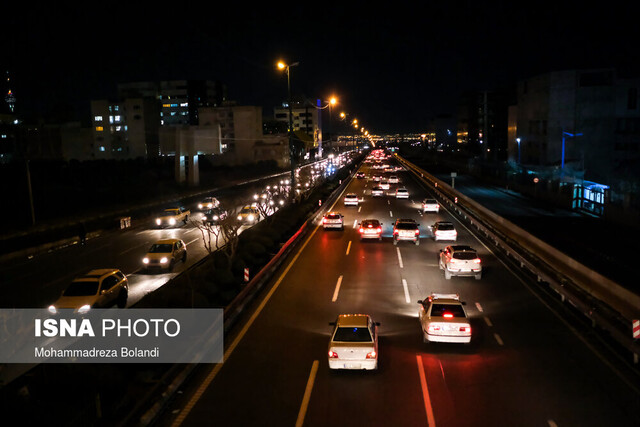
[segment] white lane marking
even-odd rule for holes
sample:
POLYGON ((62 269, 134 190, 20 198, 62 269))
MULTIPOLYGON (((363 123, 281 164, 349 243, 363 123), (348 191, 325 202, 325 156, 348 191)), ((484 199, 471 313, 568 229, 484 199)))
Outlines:
POLYGON ((485 323, 490 327, 494 326, 493 325, 489 318, 485 316, 484 319, 485 323))
POLYGON ((390 200, 387 200, 388 204, 389 206, 390 204, 390 200))
POLYGON ((346 255, 349 255, 350 250, 352 242, 353 241, 349 241, 348 244, 346 252, 346 255))
POLYGON ((192 243, 200 239, 198 238, 200 237, 196 238, 192 240, 185 244, 187 246, 192 243))
POLYGON ((306 414, 312 391, 319 365, 319 360, 314 360, 306 387, 301 405, 296 422, 296 427, 302 427, 304 420, 306 414))
POLYGON ((137 249, 141 247, 146 246, 150 243, 146 242, 143 244, 131 247, 130 248, 123 251, 118 254, 121 255, 122 255, 132 250, 137 249))
POLYGON ((428 427, 435 427, 435 419, 430 399, 422 360, 422 356, 417 353, 416 358, 418 366, 419 375, 423 396, 423 400, 426 413, 427 417, 428 427))
MULTIPOLYGON (((222 361, 226 361, 230 358, 233 352, 269 301, 280 285, 307 245, 316 233, 319 228, 317 226, 304 242, 300 248, 259 305, 236 337, 226 349, 222 361)), ((200 384, 185 406, 173 422, 172 426, 176 427, 180 426, 187 417, 192 409, 215 378, 224 365, 224 362, 215 365, 200 384)))
POLYGON ((504 344, 501 338, 498 334, 494 333, 494 337, 500 346, 503 346, 504 344))
POLYGON ((475 304, 477 309, 478 309, 479 312, 483 312, 483 309, 479 302, 476 302, 475 304))
POLYGON ((392 211, 389 211, 390 218, 391 217, 393 217, 392 211))
POLYGON ((405 279, 402 279, 403 288, 404 288, 405 299, 407 303, 410 303, 410 297, 407 283, 405 279))
POLYGON ((358 208, 358 212, 359 214, 361 210, 361 206, 359 206, 358 208))
POLYGON ((353 228, 356 228, 358 223, 358 222, 357 218, 356 220, 354 220, 353 228))
POLYGON ((332 298, 332 302, 334 302, 337 300, 343 277, 341 274, 338 279, 336 285, 334 293, 332 298))
POLYGON ((396 248, 397 252, 398 259, 400 268, 403 268, 403 263, 401 254, 400 249, 401 248, 396 248))

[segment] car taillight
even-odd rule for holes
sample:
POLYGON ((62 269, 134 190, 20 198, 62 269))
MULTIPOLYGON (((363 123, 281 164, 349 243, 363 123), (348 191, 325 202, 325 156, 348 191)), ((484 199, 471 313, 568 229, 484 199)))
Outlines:
POLYGON ((470 335, 471 331, 471 327, 469 326, 461 326, 459 329, 460 332, 468 332, 470 335))
POLYGON ((328 357, 331 358, 338 358, 338 354, 335 352, 330 350, 328 353, 328 357))
POLYGON ((481 264, 481 260, 478 258, 474 259, 474 261, 473 259, 474 263, 479 264, 481 264))
POLYGON ((378 227, 377 232, 380 233, 382 232, 382 228, 380 227, 378 227))
POLYGON ((454 317, 452 313, 445 313, 444 312, 443 317, 448 318, 452 318, 454 317))
POLYGON ((440 327, 439 325, 429 325, 428 330, 429 333, 439 332, 441 328, 440 327))
POLYGON ((399 234, 399 231, 398 230, 394 230, 393 233, 395 235, 399 234))
POLYGON ((419 235, 419 230, 415 230, 415 234, 418 235, 419 235))
POLYGON ((324 223, 322 224, 326 223, 326 218, 323 218, 322 222, 324 223))
POLYGON ((359 232, 362 233, 364 232, 364 230, 361 226, 361 228, 359 228, 359 232))
POLYGON ((375 359, 377 355, 378 354, 374 351, 371 352, 366 355, 367 360, 368 359, 375 359))

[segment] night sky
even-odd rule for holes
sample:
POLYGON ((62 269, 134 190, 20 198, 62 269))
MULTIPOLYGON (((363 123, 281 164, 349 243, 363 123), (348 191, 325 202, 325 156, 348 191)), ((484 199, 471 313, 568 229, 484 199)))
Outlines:
POLYGON ((454 113, 460 93, 467 90, 494 89, 540 73, 561 69, 603 67, 627 68, 636 65, 640 38, 636 14, 621 2, 600 2, 596 8, 576 2, 569 6, 557 6, 568 2, 518 4, 522 2, 496 3, 435 1, 408 3, 417 6, 374 6, 370 2, 349 6, 325 2, 307 3, 318 7, 276 6, 277 2, 258 7, 242 1, 242 7, 196 5, 187 9, 174 2, 167 9, 155 2, 149 10, 110 3, 96 3, 98 11, 87 5, 13 10, 3 17, 2 71, 10 70, 14 79, 13 89, 22 110, 50 115, 72 109, 78 119, 89 119, 89 100, 113 96, 118 82, 181 79, 217 79, 228 85, 229 98, 243 105, 261 105, 268 111, 286 99, 286 78, 274 66, 279 58, 300 64, 291 68, 292 91, 313 100, 336 94, 341 104, 333 111, 344 110, 358 118, 372 132, 410 132, 424 130, 430 118, 441 113, 454 113))

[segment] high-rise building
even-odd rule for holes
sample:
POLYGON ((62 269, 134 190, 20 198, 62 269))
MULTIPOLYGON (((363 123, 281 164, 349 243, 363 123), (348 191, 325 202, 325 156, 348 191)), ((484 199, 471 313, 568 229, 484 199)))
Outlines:
POLYGON ((171 81, 126 83, 118 85, 118 96, 122 99, 130 97, 152 97, 160 103, 161 126, 183 125, 199 125, 198 112, 200 108, 220 106, 227 98, 226 87, 219 82, 206 80, 175 80, 171 81))

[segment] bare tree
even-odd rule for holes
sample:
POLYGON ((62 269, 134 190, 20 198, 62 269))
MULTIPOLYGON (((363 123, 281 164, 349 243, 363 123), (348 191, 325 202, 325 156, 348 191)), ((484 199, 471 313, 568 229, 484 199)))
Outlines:
POLYGON ((208 253, 218 252, 223 254, 227 260, 227 267, 229 270, 238 248, 240 229, 244 223, 238 219, 239 207, 235 207, 229 210, 221 209, 224 213, 214 222, 204 221, 200 219, 190 219, 191 223, 200 230, 203 240, 203 244, 208 253))

